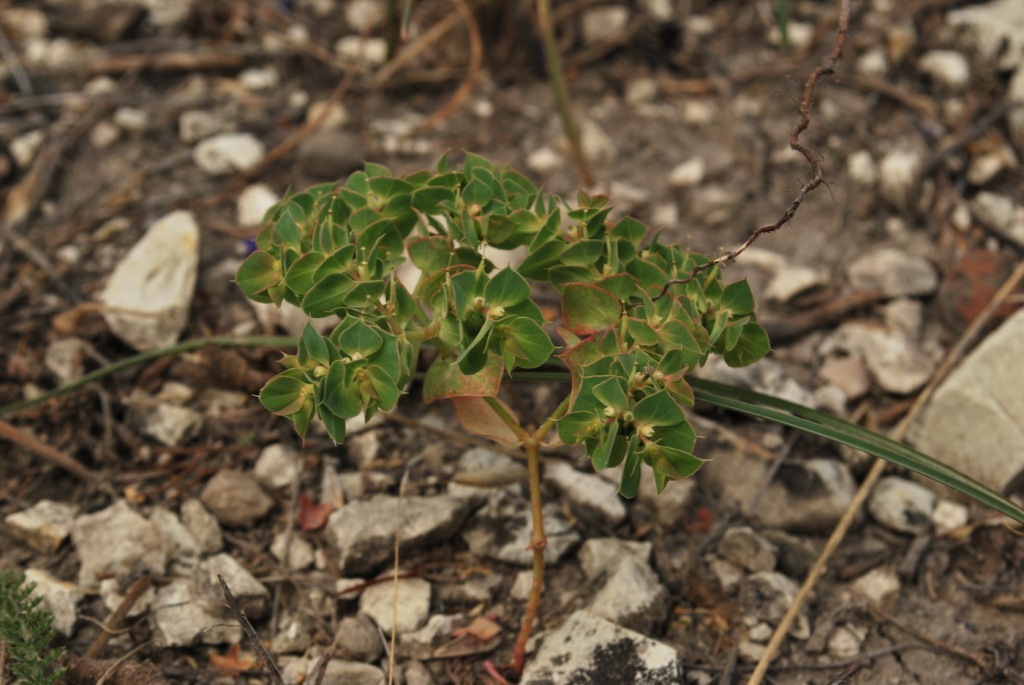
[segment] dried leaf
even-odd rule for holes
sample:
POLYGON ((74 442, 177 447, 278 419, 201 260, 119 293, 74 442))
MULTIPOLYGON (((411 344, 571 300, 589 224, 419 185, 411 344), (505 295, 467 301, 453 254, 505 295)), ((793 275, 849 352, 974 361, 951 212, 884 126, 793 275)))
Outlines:
POLYGON ((240 644, 235 644, 230 647, 226 655, 220 655, 212 652, 209 657, 210 663, 218 672, 227 675, 235 674, 251 670, 256 667, 257 661, 256 655, 246 652, 242 652, 240 644))
POLYGON ((301 531, 308 532, 318 530, 324 527, 331 512, 336 508, 330 504, 316 504, 306 496, 300 493, 299 502, 299 510, 298 519, 301 531))

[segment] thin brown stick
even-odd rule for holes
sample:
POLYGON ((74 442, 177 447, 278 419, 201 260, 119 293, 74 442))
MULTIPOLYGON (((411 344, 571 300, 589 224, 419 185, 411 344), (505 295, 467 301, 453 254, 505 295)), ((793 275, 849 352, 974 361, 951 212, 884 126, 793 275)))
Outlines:
POLYGON ((547 542, 544 530, 541 493, 541 481, 539 461, 539 445, 537 441, 531 440, 523 444, 528 464, 532 522, 533 525, 529 547, 533 554, 533 581, 517 639, 514 647, 513 666, 516 676, 521 676, 525 663, 526 644, 538 614, 543 589, 544 571, 544 552, 547 542))
POLYGON ((94 659, 98 657, 110 639, 116 632, 117 627, 125 618, 133 606, 150 586, 151 580, 150 575, 144 574, 134 582, 117 608, 108 618, 100 633, 82 656, 86 659, 94 659))
POLYGON ((77 477, 87 483, 96 484, 97 476, 83 465, 68 455, 42 442, 36 438, 20 430, 6 421, 0 419, 0 437, 8 440, 28 449, 44 459, 77 477))
POLYGON ((472 91, 479 75, 483 57, 483 44, 478 24, 471 10, 464 0, 452 0, 469 33, 470 45, 470 58, 466 76, 446 105, 436 111, 412 130, 416 133, 431 129, 446 119, 460 107, 472 91))
POLYGON ((245 613, 238 605, 228 585, 222 575, 218 574, 218 579, 225 597, 240 626, 256 652, 264 662, 274 685, 285 685, 283 677, 275 662, 265 647, 245 613))
MULTIPOLYGON (((760 685, 781 644, 806 600, 824 571, 829 560, 844 538, 861 506, 884 471, 887 462, 877 459, 808 574, 793 602, 776 628, 747 685, 760 685)), ((928 384, 917 397, 907 413, 891 433, 893 440, 902 440, 910 424, 930 398, 941 381, 945 379, 998 310, 1024 279, 1024 261, 1022 261, 968 328, 946 356, 928 384)))
POLYGON ((833 49, 826 59, 811 73, 804 86, 803 95, 799 109, 799 120, 790 132, 789 147, 802 155, 811 169, 812 177, 800 189, 797 195, 780 217, 772 223, 763 225, 754 230, 738 248, 729 251, 697 267, 685 278, 669 280, 655 299, 662 297, 667 293, 671 286, 690 282, 700 273, 715 267, 723 267, 733 261, 747 249, 762 235, 776 231, 792 220, 807 196, 824 182, 824 176, 813 151, 799 141, 800 136, 810 125, 810 111, 816 86, 821 77, 833 73, 835 65, 841 57, 848 33, 851 5, 850 0, 840 0, 840 10, 836 37, 833 49))
POLYGON ((153 71, 191 71, 236 68, 244 65, 246 56, 237 52, 189 51, 175 51, 164 53, 138 54, 126 54, 101 57, 89 65, 93 74, 127 73, 146 70, 153 71))
POLYGON ((392 59, 377 72, 375 80, 378 85, 383 86, 402 68, 407 65, 431 45, 441 39, 459 23, 461 16, 459 11, 457 10, 432 26, 414 41, 408 44, 392 59))

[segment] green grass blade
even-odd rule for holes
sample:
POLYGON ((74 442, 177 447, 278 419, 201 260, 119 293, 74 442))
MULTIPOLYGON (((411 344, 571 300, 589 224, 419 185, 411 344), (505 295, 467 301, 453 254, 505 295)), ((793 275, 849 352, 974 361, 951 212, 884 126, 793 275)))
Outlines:
POLYGON ((748 390, 690 377, 686 379, 693 388, 696 398, 709 404, 798 429, 858 449, 924 476, 949 487, 1019 522, 1024 524, 1024 511, 1009 500, 962 473, 908 446, 866 429, 829 415, 797 404, 748 390))

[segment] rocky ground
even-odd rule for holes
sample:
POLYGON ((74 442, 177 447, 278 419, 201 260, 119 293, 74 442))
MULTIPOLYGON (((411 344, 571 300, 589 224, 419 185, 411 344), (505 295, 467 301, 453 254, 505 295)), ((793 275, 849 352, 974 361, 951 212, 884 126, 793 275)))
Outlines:
MULTIPOLYGON (((205 348, 149 361, 34 407, 11 412, 8 406, 144 349, 198 336, 296 332, 295 317, 251 307, 230 282, 265 209, 289 189, 344 177, 367 159, 406 173, 467 149, 521 170, 550 191, 573 196, 580 177, 566 149, 526 3, 478 3, 479 52, 456 3, 413 3, 410 38, 387 63, 387 27, 378 0, 247 1, 44 0, 0 9, 4 79, 0 96, 0 137, 6 145, 0 241, 0 475, 0 568, 25 570, 51 609, 76 682, 164 683, 265 682, 267 677, 226 605, 216 576, 221 573, 289 683, 309 681, 321 654, 331 652, 323 683, 385 683, 389 635, 396 628, 397 683, 494 683, 483 663, 507 664, 529 582, 528 505, 521 462, 463 438, 449 408, 404 402, 398 415, 363 426, 340 448, 318 433, 301 445, 285 421, 269 417, 251 394, 277 369, 274 350, 205 348), (401 532, 400 579, 391 580, 395 529, 401 532), (462 85, 472 90, 454 109, 446 105, 462 85)), ((846 51, 836 73, 821 81, 804 141, 816 149, 826 180, 782 230, 762 238, 726 275, 750 278, 775 349, 768 359, 742 372, 709 365, 701 374, 796 400, 884 430, 900 419, 967 326, 1019 263, 1024 243, 1024 6, 1017 0, 985 2, 856 2, 846 51)), ((712 460, 694 479, 625 502, 612 483, 566 452, 545 459, 549 575, 538 634, 523 683, 742 683, 871 463, 861 455, 776 427, 698 406, 699 454, 712 460)), ((696 250, 716 254, 782 214, 810 172, 787 146, 805 78, 833 45, 838 7, 831 2, 791 2, 790 53, 781 45, 770 2, 556 2, 570 88, 596 184, 620 208, 696 250)), ((1024 683, 1023 538, 1000 518, 893 470, 882 481, 813 592, 765 683, 1024 683)), ((1019 285, 986 329, 986 338, 942 385, 908 432, 911 442, 1002 491, 1018 492, 1024 465, 1024 318, 1019 285)), ((523 386, 516 402, 543 406, 559 388, 523 386)))

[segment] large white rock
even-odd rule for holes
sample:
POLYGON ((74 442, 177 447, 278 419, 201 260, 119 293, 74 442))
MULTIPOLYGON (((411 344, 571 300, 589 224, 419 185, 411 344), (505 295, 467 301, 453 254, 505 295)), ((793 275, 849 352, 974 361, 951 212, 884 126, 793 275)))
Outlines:
POLYGON ((574 613, 554 632, 546 636, 537 652, 526 668, 520 681, 521 685, 549 685, 553 683, 572 683, 576 685, 630 685, 673 685, 683 682, 683 666, 677 651, 669 646, 617 625, 589 611, 582 610, 574 613))
POLYGON ((248 170, 261 161, 266 152, 265 144, 250 133, 220 133, 203 140, 193 148, 193 161, 206 173, 213 176, 221 176, 248 170))
POLYGON ((919 417, 910 427, 908 439, 915 447, 952 467, 962 471, 997 491, 1002 491, 1024 472, 1024 385, 1024 310, 1020 310, 1006 321, 971 353, 937 390, 919 417))
POLYGON ((199 230, 192 212, 177 210, 157 220, 115 268, 100 296, 103 317, 113 333, 137 350, 142 351, 174 344, 186 324, 195 286, 199 257, 199 230))
POLYGON ((948 12, 946 16, 946 22, 957 31, 962 45, 973 52, 978 63, 994 64, 999 70, 1011 70, 1024 64, 1024 4, 1019 0, 995 0, 985 4, 970 6, 948 12))

